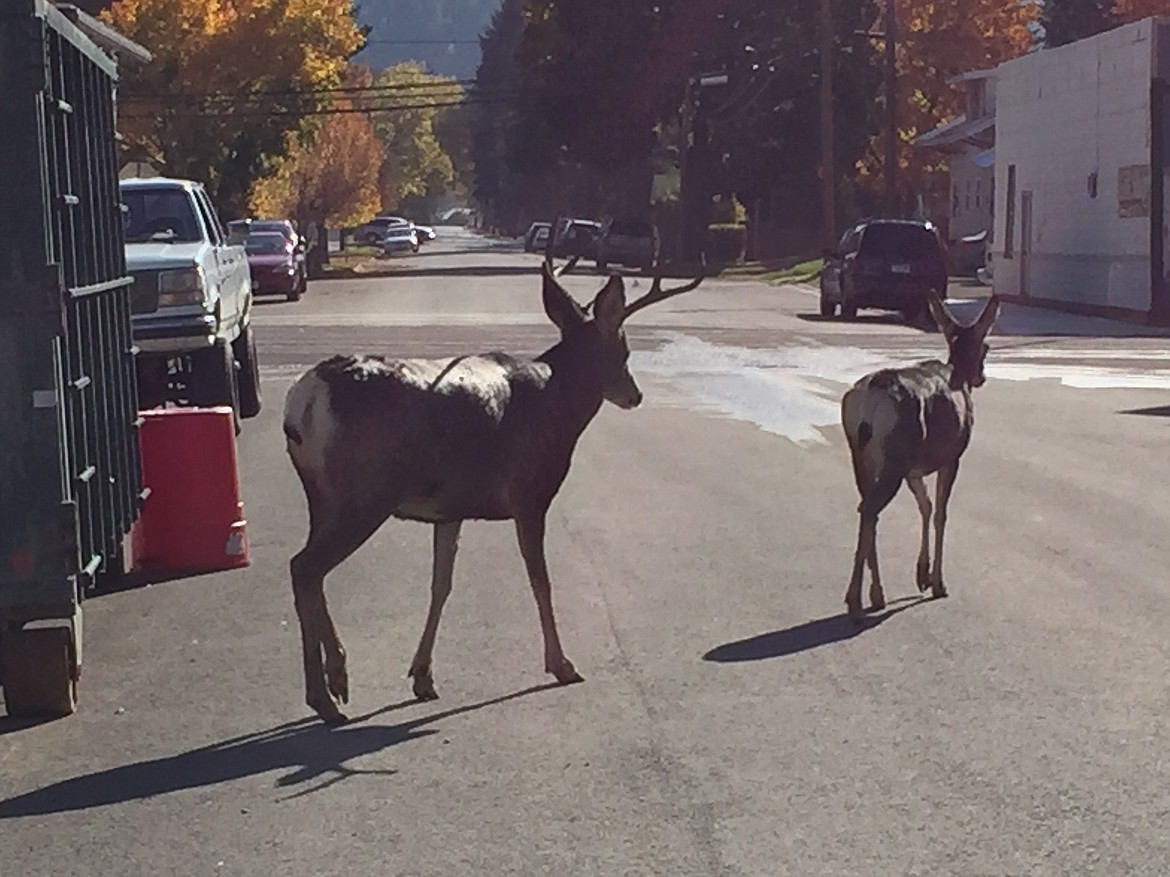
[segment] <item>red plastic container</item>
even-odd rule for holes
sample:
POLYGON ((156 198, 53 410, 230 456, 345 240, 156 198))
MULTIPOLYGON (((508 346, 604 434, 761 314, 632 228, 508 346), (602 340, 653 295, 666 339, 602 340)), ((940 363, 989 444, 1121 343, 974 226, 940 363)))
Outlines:
POLYGON ((250 562, 246 523, 240 492, 235 429, 231 408, 168 408, 141 412, 145 422, 140 432, 144 484, 150 490, 140 518, 135 547, 135 572, 153 576, 224 570, 247 566, 250 562))

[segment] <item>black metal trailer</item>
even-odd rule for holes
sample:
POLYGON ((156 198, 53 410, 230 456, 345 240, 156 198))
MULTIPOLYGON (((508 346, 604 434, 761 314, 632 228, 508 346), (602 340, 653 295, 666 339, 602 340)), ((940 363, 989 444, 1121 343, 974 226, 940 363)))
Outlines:
POLYGON ((130 310, 130 277, 126 272, 119 193, 115 111, 116 63, 59 9, 44 0, 5 0, 0 6, 0 117, 4 128, 0 159, 0 423, 0 679, 9 716, 69 715, 74 709, 81 662, 81 600, 86 588, 101 574, 117 570, 125 537, 140 511, 143 497, 138 438, 139 421, 130 310))

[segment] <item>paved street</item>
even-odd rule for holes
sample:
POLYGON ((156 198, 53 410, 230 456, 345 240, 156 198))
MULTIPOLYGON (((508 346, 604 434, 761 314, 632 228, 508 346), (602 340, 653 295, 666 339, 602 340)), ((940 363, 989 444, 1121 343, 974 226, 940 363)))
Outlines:
MULTIPOLYGON (((391 522, 327 580, 327 594, 350 658, 352 724, 334 731, 308 719, 287 564, 306 536, 305 500, 285 453, 279 418, 285 390, 303 368, 337 351, 440 356, 494 349, 536 354, 556 338, 540 307, 538 258, 448 228, 419 256, 396 259, 396 277, 317 281, 300 303, 266 302, 255 313, 267 407, 243 431, 239 447, 253 558, 249 569, 133 589, 88 601, 80 712, 70 719, 30 728, 0 722, 0 873, 15 875, 662 875, 1162 875, 1170 861, 1170 686, 1170 543, 1170 346, 1165 338, 1117 324, 1005 309, 977 400, 978 424, 950 506, 946 601, 919 601, 913 581, 919 518, 907 491, 883 515, 878 540, 890 609, 859 630, 844 619, 842 600, 854 548, 857 497, 836 411, 844 386, 872 367, 940 354, 942 337, 867 313, 852 324, 820 319, 813 288, 719 281, 635 317, 628 331, 646 403, 633 413, 606 406, 580 442, 570 477, 552 509, 547 544, 564 647, 587 681, 564 689, 546 685, 537 615, 509 524, 468 524, 434 657, 440 701, 413 703, 406 671, 427 611, 431 532, 419 524, 391 522)), ((590 267, 565 281, 583 299, 601 286, 590 267)))

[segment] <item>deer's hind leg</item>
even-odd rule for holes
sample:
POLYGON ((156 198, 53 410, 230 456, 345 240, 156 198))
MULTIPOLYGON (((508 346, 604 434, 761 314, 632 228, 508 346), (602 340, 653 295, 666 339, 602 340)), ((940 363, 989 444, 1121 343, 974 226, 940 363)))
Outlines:
POLYGON ((874 609, 884 609, 885 601, 878 568, 876 532, 879 515, 899 491, 903 478, 900 473, 886 465, 874 481, 861 487, 862 498, 858 508, 859 520, 858 539, 851 578, 845 597, 847 612, 850 618, 858 621, 862 616, 861 589, 864 567, 868 564, 871 574, 870 598, 874 609))
POLYGON ((408 674, 413 678, 413 693, 421 700, 432 700, 438 697, 433 681, 432 664, 433 649, 442 611, 451 589, 459 536, 462 521, 435 524, 433 539, 433 565, 431 599, 424 630, 408 674))
POLYGON ((324 593, 324 577, 363 544, 387 519, 393 506, 371 502, 348 507, 343 511, 325 493, 305 482, 310 512, 310 533, 305 547, 292 558, 290 568, 295 605, 301 630, 306 690, 306 703, 328 724, 341 724, 347 720, 337 705, 348 702, 349 690, 346 654, 328 609, 324 593))
POLYGON ((920 550, 916 565, 916 582, 920 591, 925 591, 931 585, 930 568, 930 553, 929 548, 932 505, 924 479, 919 476, 908 476, 906 481, 917 502, 921 518, 921 533, 920 550))

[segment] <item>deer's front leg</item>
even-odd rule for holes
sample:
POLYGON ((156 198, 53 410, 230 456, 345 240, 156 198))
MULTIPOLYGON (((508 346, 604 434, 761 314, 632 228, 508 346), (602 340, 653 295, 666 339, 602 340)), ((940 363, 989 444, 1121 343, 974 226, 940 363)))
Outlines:
POLYGON ((438 697, 433 681, 432 666, 433 649, 443 607, 451 591, 458 540, 462 522, 439 523, 434 526, 432 583, 430 607, 422 636, 408 674, 413 678, 413 693, 421 700, 432 700, 438 697))
POLYGON ((556 627, 551 597, 551 585, 547 567, 544 548, 545 528, 545 515, 543 511, 537 514, 516 517, 516 524, 519 546, 538 608, 544 642, 546 671, 552 673, 560 683, 565 684, 583 681, 571 662, 564 654, 556 627))
POLYGON ((958 459, 952 464, 939 470, 937 477, 934 515, 935 535, 935 556, 930 578, 932 597, 947 597, 947 592, 943 579, 942 570, 944 537, 947 519, 947 508, 958 470, 958 459))

